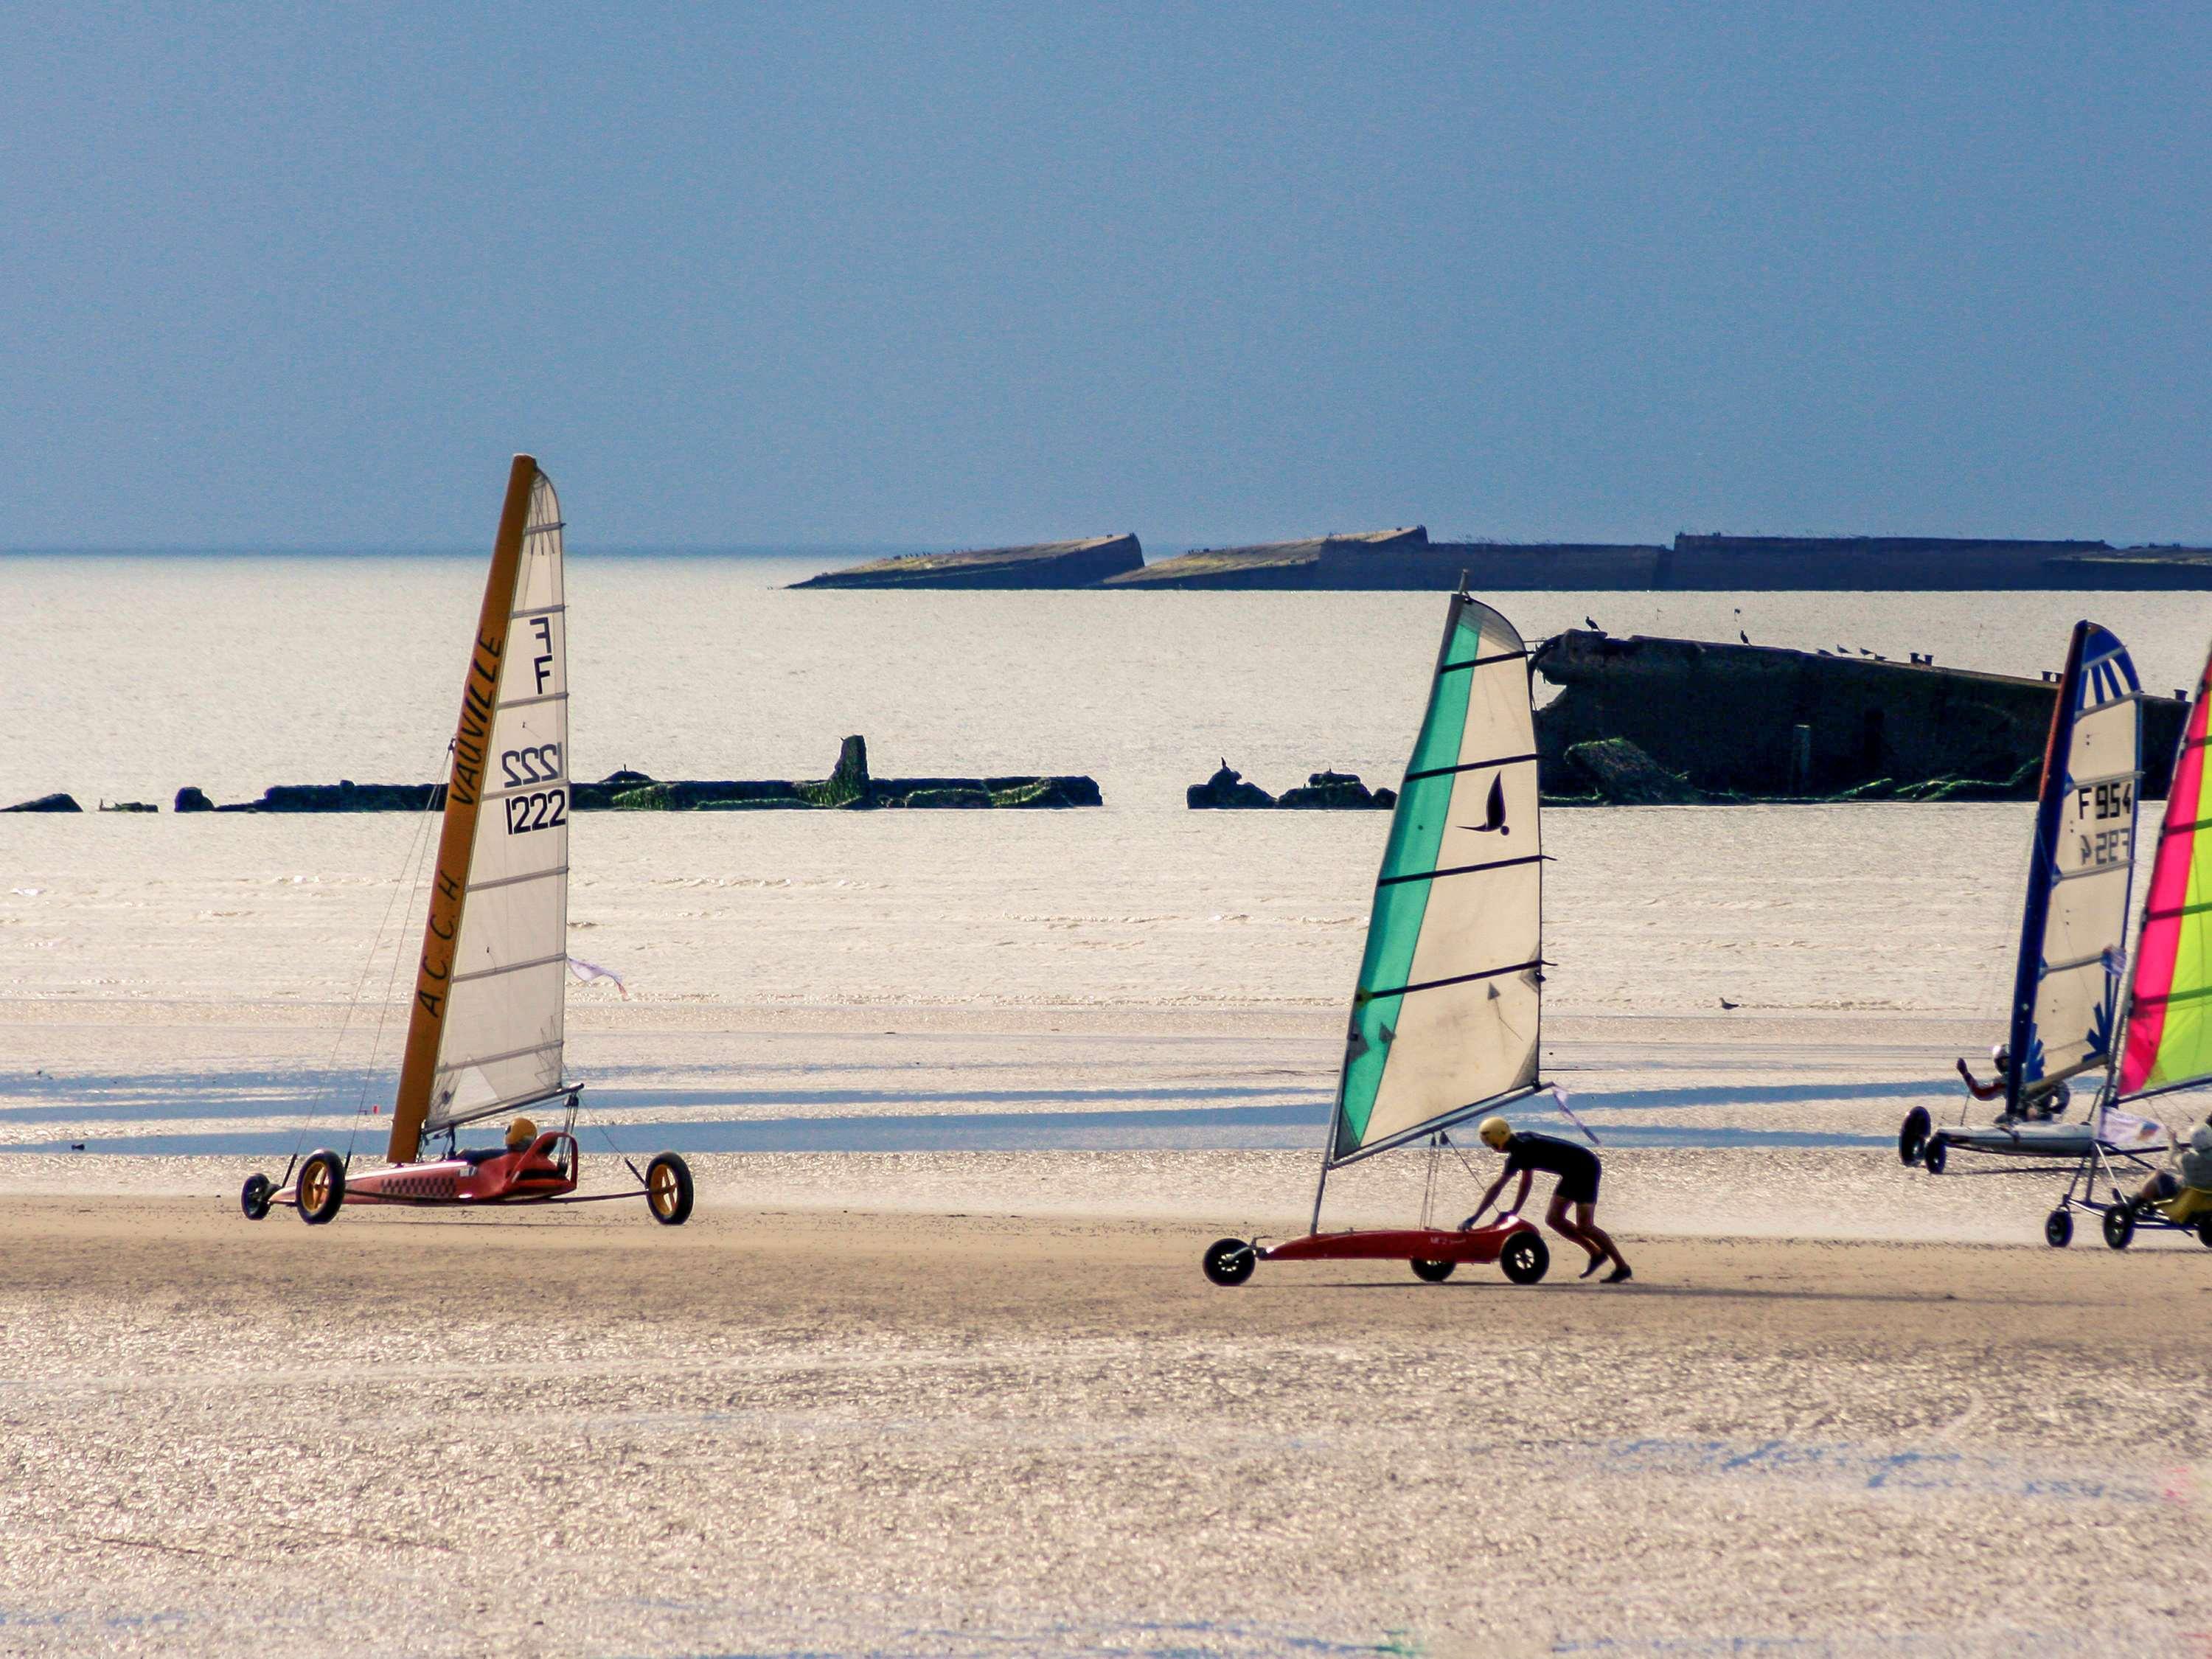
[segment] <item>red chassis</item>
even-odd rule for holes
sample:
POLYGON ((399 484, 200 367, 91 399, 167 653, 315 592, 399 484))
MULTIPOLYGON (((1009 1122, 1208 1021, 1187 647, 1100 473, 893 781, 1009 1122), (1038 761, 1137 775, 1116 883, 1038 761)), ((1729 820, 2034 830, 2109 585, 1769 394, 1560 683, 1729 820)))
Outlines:
POLYGON ((1206 1251, 1203 1265, 1207 1278, 1218 1285, 1236 1285, 1249 1278, 1257 1262, 1334 1260, 1407 1261, 1417 1277, 1430 1282, 1442 1282, 1460 1265, 1499 1262, 1507 1278, 1517 1284, 1532 1284, 1542 1279, 1549 1266, 1549 1251, 1536 1227, 1516 1215, 1502 1217, 1486 1225, 1465 1231, 1424 1228, 1314 1234, 1269 1248, 1235 1237, 1218 1240, 1206 1251))
POLYGON ((573 1134, 548 1130, 520 1151, 406 1164, 355 1176, 335 1152, 318 1150, 301 1164, 296 1182, 280 1191, 264 1174, 250 1176, 241 1194, 241 1207, 250 1219, 261 1219, 275 1204, 289 1205, 310 1224, 328 1222, 343 1205, 471 1206, 586 1202, 642 1195, 656 1220, 672 1226, 689 1218, 694 1194, 688 1166, 679 1156, 665 1152, 652 1159, 636 1190, 578 1195, 580 1155, 573 1134))

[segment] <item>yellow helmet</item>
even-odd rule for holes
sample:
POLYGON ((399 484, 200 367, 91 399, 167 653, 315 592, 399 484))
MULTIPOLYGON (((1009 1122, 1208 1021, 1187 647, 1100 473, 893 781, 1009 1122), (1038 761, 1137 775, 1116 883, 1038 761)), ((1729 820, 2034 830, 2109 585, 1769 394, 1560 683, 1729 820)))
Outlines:
POLYGON ((1502 1148, 1511 1133, 1508 1121, 1502 1117, 1493 1115, 1482 1120, 1477 1128, 1478 1136, 1486 1145, 1494 1150, 1502 1148))
POLYGON ((506 1134, 506 1145, 508 1151, 513 1152, 526 1148, 536 1139, 538 1131, 534 1122, 526 1117, 517 1117, 510 1125, 506 1134))

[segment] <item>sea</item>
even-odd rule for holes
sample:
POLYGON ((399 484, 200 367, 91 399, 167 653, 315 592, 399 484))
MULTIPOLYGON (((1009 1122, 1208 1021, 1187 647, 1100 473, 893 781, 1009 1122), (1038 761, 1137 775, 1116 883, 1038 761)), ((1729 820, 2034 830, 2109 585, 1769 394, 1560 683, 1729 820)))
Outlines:
MULTIPOLYGON (((1095 811, 579 815, 572 836, 571 952, 614 976, 572 988, 570 1059, 612 1124, 672 1145, 713 1151, 1312 1147, 1326 1114, 1387 813, 1192 813, 1182 792, 1225 763, 1274 792, 1329 769, 1395 784, 1419 720, 1444 610, 1438 594, 793 592, 787 585, 836 562, 804 551, 570 556, 572 764, 576 776, 822 777, 847 734, 865 734, 877 775, 1089 774, 1105 796, 1095 811)), ((410 882, 428 825, 418 816, 173 816, 179 787, 241 801, 276 782, 426 781, 440 775, 483 573, 482 555, 258 554, 0 556, 1 801, 67 790, 84 815, 0 815, 0 1147, 29 1152, 269 1153, 337 1127, 379 1139, 421 909, 410 882), (98 813, 118 800, 158 803, 157 814, 98 813)), ((1547 1068, 1623 1144, 1881 1146, 1906 1101, 1944 1099, 1951 1055, 1994 1040, 2009 974, 2031 811, 2020 805, 1557 809, 1546 816, 1547 1068)), ((2056 669, 2077 617, 2113 628, 2157 691, 2192 684, 2212 635, 2212 605, 2176 593, 1537 593, 1496 600, 1530 640, 1571 626, 1844 651, 2021 674, 2056 669)))

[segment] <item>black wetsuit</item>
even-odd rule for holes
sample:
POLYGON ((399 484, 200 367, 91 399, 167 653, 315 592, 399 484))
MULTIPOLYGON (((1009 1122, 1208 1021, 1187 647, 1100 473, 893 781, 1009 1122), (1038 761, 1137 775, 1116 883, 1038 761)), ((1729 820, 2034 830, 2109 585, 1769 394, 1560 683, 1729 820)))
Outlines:
POLYGON ((1557 1176, 1556 1195, 1575 1203, 1595 1203, 1601 1174, 1601 1160, 1588 1149, 1559 1139, 1534 1133, 1516 1133, 1508 1137, 1502 1150, 1506 1153, 1505 1177, 1528 1170, 1541 1170, 1557 1176))

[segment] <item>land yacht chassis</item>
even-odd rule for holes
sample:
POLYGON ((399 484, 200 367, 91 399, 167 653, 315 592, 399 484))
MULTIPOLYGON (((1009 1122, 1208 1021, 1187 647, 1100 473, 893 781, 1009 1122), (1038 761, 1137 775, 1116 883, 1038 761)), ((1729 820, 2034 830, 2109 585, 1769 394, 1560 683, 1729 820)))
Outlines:
POLYGON ((693 1182, 685 1160, 673 1152, 657 1153, 641 1171, 633 1159, 617 1152, 638 1185, 604 1193, 580 1194, 580 1154, 574 1130, 583 1085, 575 1085, 499 1109, 521 1111, 559 1101, 564 1116, 561 1127, 543 1131, 520 1150, 464 1152, 457 1146, 459 1123, 441 1130, 447 1142, 442 1155, 355 1176, 351 1155, 321 1147, 302 1158, 295 1154, 278 1182, 258 1171, 248 1177, 240 1192, 240 1208, 248 1219, 261 1220, 278 1204, 293 1207, 308 1225, 328 1224, 346 1203, 434 1207, 582 1203, 643 1197, 654 1220, 666 1225, 682 1224, 692 1212, 693 1182))

